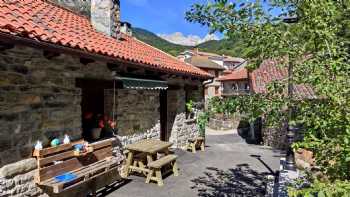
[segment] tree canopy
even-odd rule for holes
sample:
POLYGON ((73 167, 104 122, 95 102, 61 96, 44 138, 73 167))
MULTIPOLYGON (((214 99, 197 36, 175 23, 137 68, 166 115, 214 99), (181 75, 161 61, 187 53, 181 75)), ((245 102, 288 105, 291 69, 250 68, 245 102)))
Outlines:
POLYGON ((350 192, 349 185, 346 181, 350 179, 350 67, 349 55, 350 49, 350 0, 295 0, 245 1, 241 3, 233 3, 227 0, 214 0, 204 4, 194 4, 186 14, 186 19, 191 22, 199 23, 208 26, 212 32, 218 31, 222 32, 230 39, 235 39, 238 34, 242 38, 249 62, 249 66, 251 70, 258 68, 265 59, 273 59, 278 61, 279 66, 294 66, 293 72, 294 76, 283 80, 271 82, 266 95, 252 95, 246 101, 238 102, 237 109, 245 109, 251 118, 261 116, 274 120, 279 120, 284 117, 288 117, 285 108, 292 107, 296 109, 296 114, 289 121, 298 124, 302 124, 306 130, 304 141, 294 144, 295 148, 302 147, 310 149, 316 154, 316 160, 326 178, 321 180, 314 177, 311 181, 315 184, 304 190, 291 193, 295 195, 311 195, 320 192, 340 195, 350 192), (294 85, 307 84, 313 88, 317 96, 316 100, 290 98, 284 93, 289 79, 294 85), (338 190, 329 190, 335 187, 326 187, 336 185, 342 188, 338 190), (322 184, 327 186, 321 188, 322 184))

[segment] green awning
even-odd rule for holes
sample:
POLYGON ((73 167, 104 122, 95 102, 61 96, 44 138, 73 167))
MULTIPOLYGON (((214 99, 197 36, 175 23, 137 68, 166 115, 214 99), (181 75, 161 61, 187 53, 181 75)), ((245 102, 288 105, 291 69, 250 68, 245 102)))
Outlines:
POLYGON ((116 77, 116 80, 118 80, 122 81, 123 87, 123 88, 128 89, 150 90, 164 90, 168 89, 168 85, 166 81, 155 80, 141 79, 136 78, 120 77, 116 77))

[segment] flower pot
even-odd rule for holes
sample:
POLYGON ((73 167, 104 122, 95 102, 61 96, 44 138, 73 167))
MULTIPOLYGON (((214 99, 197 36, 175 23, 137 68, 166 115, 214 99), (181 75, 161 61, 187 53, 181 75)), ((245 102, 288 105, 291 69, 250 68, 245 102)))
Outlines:
POLYGON ((303 169, 309 168, 315 165, 315 161, 313 152, 305 149, 304 149, 301 148, 296 151, 295 152, 295 156, 296 164, 298 168, 303 169))
POLYGON ((100 138, 101 134, 102 128, 93 128, 91 131, 91 136, 92 140, 98 140, 100 138))

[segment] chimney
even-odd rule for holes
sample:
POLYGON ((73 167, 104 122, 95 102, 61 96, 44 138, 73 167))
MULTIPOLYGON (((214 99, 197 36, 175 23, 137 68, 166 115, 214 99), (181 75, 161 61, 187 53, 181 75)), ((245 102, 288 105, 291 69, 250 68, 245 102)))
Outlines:
POLYGON ((120 0, 91 0, 91 23, 96 30, 105 34, 112 37, 117 38, 119 37, 120 27, 120 0))
POLYGON ((199 55, 199 48, 197 46, 195 49, 194 47, 194 51, 193 49, 195 55, 197 55, 195 56, 199 55))
POLYGON ((132 36, 132 27, 130 23, 126 22, 120 22, 120 32, 125 34, 129 36, 132 36))

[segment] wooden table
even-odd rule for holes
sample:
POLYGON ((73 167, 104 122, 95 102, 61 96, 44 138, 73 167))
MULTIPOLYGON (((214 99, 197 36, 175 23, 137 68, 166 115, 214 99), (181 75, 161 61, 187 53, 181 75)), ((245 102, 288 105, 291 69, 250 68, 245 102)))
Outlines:
POLYGON ((173 144, 173 143, 152 139, 145 139, 147 140, 142 140, 136 143, 127 145, 125 149, 129 150, 126 164, 127 173, 126 171, 126 176, 128 176, 130 171, 134 170, 138 171, 142 171, 147 173, 149 170, 147 167, 147 165, 143 167, 138 167, 132 166, 133 160, 134 155, 137 153, 145 153, 147 157, 147 163, 154 161, 154 159, 157 153, 161 152, 167 154, 165 155, 169 154, 169 149, 173 144))

